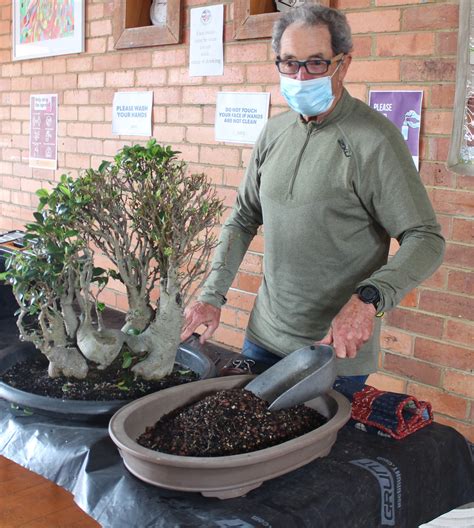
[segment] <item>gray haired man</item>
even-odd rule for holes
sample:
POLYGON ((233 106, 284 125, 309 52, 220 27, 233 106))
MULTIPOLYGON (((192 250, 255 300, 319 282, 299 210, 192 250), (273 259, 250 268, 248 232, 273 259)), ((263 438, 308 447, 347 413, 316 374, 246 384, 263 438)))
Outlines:
POLYGON ((383 116, 349 94, 342 85, 351 62, 352 38, 346 17, 338 10, 316 5, 306 5, 284 13, 275 24, 272 43, 280 76, 281 92, 291 110, 269 120, 256 145, 232 213, 223 227, 210 274, 197 302, 186 311, 182 338, 186 340, 201 324, 207 327, 200 340, 209 339, 218 326, 225 297, 252 239, 263 223, 265 240, 264 275, 249 321, 243 351, 246 356, 271 364, 298 348, 316 342, 333 345, 338 359, 338 375, 362 378, 377 370, 381 314, 397 305, 404 295, 433 273, 443 260, 444 241, 432 207, 402 136, 396 127, 383 116), (390 238, 396 238, 401 246, 395 256, 388 260, 390 238))

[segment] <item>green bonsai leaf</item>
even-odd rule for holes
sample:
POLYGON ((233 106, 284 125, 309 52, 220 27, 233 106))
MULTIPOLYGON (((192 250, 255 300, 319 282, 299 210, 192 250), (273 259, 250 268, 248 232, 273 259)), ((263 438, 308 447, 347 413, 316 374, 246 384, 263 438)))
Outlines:
POLYGON ((125 369, 129 368, 131 366, 133 359, 133 357, 129 350, 127 350, 123 352, 122 357, 123 359, 122 364, 122 368, 125 369))
POLYGON ((128 387, 128 382, 125 380, 121 380, 121 381, 116 384, 116 385, 120 390, 125 391, 129 391, 130 389, 129 385, 128 387))
POLYGON ((64 184, 60 184, 58 187, 59 190, 65 195, 69 198, 71 197, 71 192, 69 188, 65 185, 64 184))
POLYGON ((42 225, 44 223, 44 219, 43 214, 42 214, 38 212, 34 212, 33 215, 39 225, 42 225))
POLYGON ((103 172, 104 171, 110 167, 110 162, 103 160, 98 169, 99 172, 103 172))
POLYGON ((39 229, 40 232, 41 230, 41 225, 36 223, 29 223, 25 225, 25 227, 29 233, 37 233, 39 229))
POLYGON ((111 278, 115 280, 117 280, 123 283, 124 282, 122 276, 115 270, 109 270, 108 273, 111 278))
POLYGON ((20 407, 19 405, 12 403, 10 403, 10 408, 14 411, 20 412, 25 416, 31 416, 34 414, 32 410, 33 409, 31 409, 27 407, 20 407))
POLYGON ((33 316, 40 312, 40 307, 36 304, 29 307, 28 313, 33 316))
POLYGON ((38 189, 35 193, 40 199, 44 198, 48 199, 49 197, 49 193, 47 189, 41 188, 42 189, 38 189))

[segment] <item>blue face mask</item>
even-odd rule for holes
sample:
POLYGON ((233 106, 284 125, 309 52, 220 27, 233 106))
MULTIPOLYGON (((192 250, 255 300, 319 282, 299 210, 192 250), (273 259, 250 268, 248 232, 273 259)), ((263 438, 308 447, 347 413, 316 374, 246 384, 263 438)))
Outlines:
MULTIPOLYGON (((335 98, 332 90, 332 86, 331 82, 332 76, 328 76, 307 80, 300 80, 280 75, 280 87, 281 93, 290 107, 296 112, 305 116, 317 116, 327 111, 331 106, 335 98)), ((337 67, 333 74, 337 73, 337 67)))

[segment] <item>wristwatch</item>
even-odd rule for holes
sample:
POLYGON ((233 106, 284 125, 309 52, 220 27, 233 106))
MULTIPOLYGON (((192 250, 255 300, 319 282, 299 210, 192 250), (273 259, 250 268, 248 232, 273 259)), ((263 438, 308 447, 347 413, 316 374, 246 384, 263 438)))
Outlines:
POLYGON ((375 286, 371 285, 364 285, 357 288, 355 293, 357 294, 360 300, 366 304, 373 304, 378 313, 378 304, 380 300, 380 295, 379 291, 375 286))

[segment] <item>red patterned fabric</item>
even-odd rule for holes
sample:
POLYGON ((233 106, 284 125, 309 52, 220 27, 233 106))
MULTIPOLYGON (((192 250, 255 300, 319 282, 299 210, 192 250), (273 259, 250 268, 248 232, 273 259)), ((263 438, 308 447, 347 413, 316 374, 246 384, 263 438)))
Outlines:
POLYGON ((432 408, 430 402, 420 401, 409 395, 382 391, 366 385, 363 389, 353 394, 352 407, 352 419, 365 425, 373 427, 386 433, 396 439, 401 439, 423 427, 433 422, 432 408))

